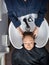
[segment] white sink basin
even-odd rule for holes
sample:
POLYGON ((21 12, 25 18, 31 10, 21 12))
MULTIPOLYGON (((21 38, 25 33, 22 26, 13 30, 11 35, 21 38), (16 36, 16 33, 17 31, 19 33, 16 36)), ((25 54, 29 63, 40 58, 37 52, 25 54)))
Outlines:
MULTIPOLYGON (((40 48, 45 46, 47 44, 48 38, 48 24, 46 20, 45 18, 40 28, 39 29, 38 35, 35 41, 36 43, 36 47, 40 48)), ((12 22, 11 22, 9 26, 9 38, 11 43, 14 47, 18 49, 22 48, 22 38, 17 30, 14 26, 12 22)), ((25 27, 22 23, 20 27, 24 30, 25 27)), ((31 28, 35 27, 34 26, 34 24, 30 24, 31 26, 31 28), (34 27, 32 27, 32 26, 33 26, 34 27)), ((34 29, 32 29, 32 30, 33 30, 34 29)))

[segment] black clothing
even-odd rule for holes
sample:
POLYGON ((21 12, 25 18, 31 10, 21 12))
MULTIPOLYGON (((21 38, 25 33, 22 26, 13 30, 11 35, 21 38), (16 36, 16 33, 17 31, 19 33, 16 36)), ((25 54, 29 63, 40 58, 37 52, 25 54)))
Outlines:
POLYGON ((24 47, 21 49, 16 49, 18 50, 15 49, 12 54, 12 65, 49 65, 48 62, 49 64, 49 54, 45 48, 38 48, 34 47, 33 49, 29 51, 30 50, 26 50, 24 47))

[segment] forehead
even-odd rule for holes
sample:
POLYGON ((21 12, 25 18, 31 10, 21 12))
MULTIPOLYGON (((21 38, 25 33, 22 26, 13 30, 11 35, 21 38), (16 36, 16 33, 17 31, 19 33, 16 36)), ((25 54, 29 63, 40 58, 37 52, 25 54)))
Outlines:
POLYGON ((27 35, 22 39, 27 41, 28 40, 33 40, 33 37, 29 35, 27 35))

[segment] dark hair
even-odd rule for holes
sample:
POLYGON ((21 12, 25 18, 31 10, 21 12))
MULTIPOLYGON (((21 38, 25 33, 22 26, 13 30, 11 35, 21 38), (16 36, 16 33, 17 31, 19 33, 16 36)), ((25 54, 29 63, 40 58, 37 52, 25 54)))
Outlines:
POLYGON ((23 38, 24 40, 25 36, 29 36, 28 35, 32 37, 34 40, 35 38, 35 37, 32 32, 24 32, 23 34, 23 38))

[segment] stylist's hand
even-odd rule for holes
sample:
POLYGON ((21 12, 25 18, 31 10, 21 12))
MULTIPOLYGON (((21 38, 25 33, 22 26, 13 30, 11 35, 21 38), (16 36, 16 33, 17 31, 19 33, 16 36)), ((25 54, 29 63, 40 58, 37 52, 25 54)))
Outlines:
POLYGON ((37 37, 39 29, 39 27, 35 27, 34 32, 33 30, 33 34, 36 38, 37 37))
POLYGON ((19 27, 17 27, 18 32, 20 33, 21 37, 23 37, 23 32, 21 28, 19 27))

